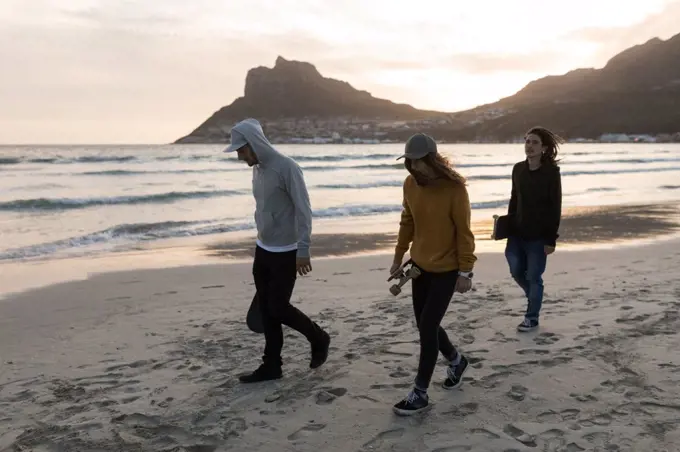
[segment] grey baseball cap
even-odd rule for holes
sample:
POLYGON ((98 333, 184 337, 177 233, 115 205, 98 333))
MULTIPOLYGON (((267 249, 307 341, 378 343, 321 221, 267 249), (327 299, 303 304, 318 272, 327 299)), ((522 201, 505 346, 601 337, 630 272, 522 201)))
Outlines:
POLYGON ((237 131, 233 129, 231 131, 231 144, 222 151, 228 153, 237 151, 244 146, 248 144, 248 142, 244 135, 237 131))
POLYGON ((431 153, 437 153, 437 146, 435 140, 431 137, 423 133, 418 133, 411 136, 407 141, 405 147, 405 154, 397 158, 397 160, 404 158, 412 160, 420 159, 431 153))

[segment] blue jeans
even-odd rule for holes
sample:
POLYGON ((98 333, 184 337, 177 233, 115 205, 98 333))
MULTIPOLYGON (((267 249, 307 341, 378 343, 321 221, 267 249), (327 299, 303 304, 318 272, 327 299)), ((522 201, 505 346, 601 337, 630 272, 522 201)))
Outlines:
POLYGON ((538 320, 542 305, 544 288, 542 276, 546 268, 547 260, 547 256, 544 250, 545 242, 542 240, 526 240, 513 236, 508 238, 505 251, 506 259, 509 265, 511 276, 523 290, 528 300, 528 305, 525 317, 530 320, 538 320))

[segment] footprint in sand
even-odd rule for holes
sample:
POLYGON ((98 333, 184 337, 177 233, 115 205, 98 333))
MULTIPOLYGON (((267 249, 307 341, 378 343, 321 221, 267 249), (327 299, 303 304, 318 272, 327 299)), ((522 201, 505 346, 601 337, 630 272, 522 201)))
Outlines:
POLYGON ((564 431, 557 429, 551 429, 547 431, 540 434, 539 437, 540 441, 544 444, 542 450, 546 452, 560 452, 564 450, 563 448, 566 444, 566 441, 564 437, 564 431))
POLYGON ((590 418, 582 420, 579 422, 581 426, 586 427, 592 427, 596 425, 599 426, 609 426, 613 420, 612 416, 607 413, 601 413, 590 418))
POLYGON ((538 349, 521 349, 516 351, 517 354, 522 355, 543 355, 550 354, 550 350, 538 349))
POLYGON ((483 363, 486 359, 482 357, 468 357, 468 361, 471 367, 475 369, 479 369, 483 368, 484 364, 483 363))
MULTIPOLYGON (((603 447, 607 446, 611 447, 612 445, 610 444, 611 436, 609 433, 603 432, 592 432, 594 433, 589 433, 583 436, 582 438, 591 444, 595 446, 603 447)), ((612 450, 617 450, 615 449, 609 449, 612 450)))
POLYGON ((247 428, 247 424, 244 418, 236 417, 228 420, 224 428, 225 438, 233 437, 237 437, 241 435, 247 428))
POLYGON ((641 314, 641 315, 630 317, 622 317, 615 320, 616 323, 626 324, 643 322, 644 321, 651 317, 651 314, 641 314))
POLYGON ((347 389, 342 387, 337 388, 333 388, 322 390, 316 394, 316 401, 317 405, 326 405, 332 403, 336 398, 341 397, 347 393, 347 389))
POLYGON ((586 450, 586 449, 581 447, 575 443, 572 442, 572 443, 567 444, 564 450, 566 452, 582 452, 586 450))
POLYGON ((392 378, 398 378, 396 379, 402 378, 409 377, 410 373, 407 371, 403 369, 398 369, 395 371, 390 373, 389 376, 392 378))
POLYGON ((563 413, 558 413, 553 410, 549 410, 539 414, 537 417, 538 423, 549 424, 557 424, 561 423, 565 419, 562 414, 563 413))
POLYGON ((499 439, 500 437, 499 435, 489 430, 482 428, 474 428, 469 432, 475 435, 479 435, 483 436, 488 439, 493 440, 499 439))
POLYGON ((379 433, 372 439, 366 443, 362 446, 362 450, 369 451, 382 449, 385 444, 399 439, 403 436, 405 430, 402 428, 396 428, 398 429, 387 430, 379 433))
POLYGON ((468 452, 473 450, 472 446, 462 445, 456 445, 458 446, 454 446, 439 448, 433 449, 433 450, 429 452, 468 452))
POLYGON ((503 431, 505 433, 526 446, 531 447, 536 447, 537 445, 533 436, 527 433, 511 424, 509 424, 504 427, 503 431))
POLYGON ((505 380, 514 374, 510 371, 506 370, 502 370, 485 376, 478 380, 471 383, 474 386, 480 386, 486 389, 491 389, 495 388, 505 381, 505 380))
POLYGON ((567 421, 568 420, 573 420, 577 418, 580 413, 580 409, 566 409, 560 412, 560 414, 563 420, 567 421))
POLYGON ((534 342, 538 345, 550 345, 554 344, 560 340, 560 338, 557 334, 549 332, 541 333, 536 337, 534 338, 534 342))
POLYGON ((464 418, 470 415, 474 414, 478 411, 479 405, 478 403, 471 402, 469 403, 465 403, 453 408, 452 410, 444 412, 443 415, 449 415, 455 417, 464 418))
POLYGON ((583 394, 571 393, 570 396, 580 402, 594 402, 598 400, 596 397, 589 394, 583 394))
POLYGON ((513 385, 511 389, 507 393, 508 397, 516 401, 521 401, 525 399, 527 392, 528 394, 528 390, 526 387, 519 385, 513 385))
POLYGON ((460 341, 464 344, 469 345, 474 343, 475 342, 475 338, 473 335, 469 334, 465 334, 461 337, 460 341))
POLYGON ((322 430, 326 427, 326 424, 320 423, 309 423, 298 430, 292 434, 288 436, 288 441, 295 441, 305 437, 315 432, 322 430))
POLYGON ((514 342, 519 342, 519 339, 513 337, 513 338, 505 336, 503 333, 497 332, 493 338, 489 339, 489 342, 499 342, 503 343, 514 342))

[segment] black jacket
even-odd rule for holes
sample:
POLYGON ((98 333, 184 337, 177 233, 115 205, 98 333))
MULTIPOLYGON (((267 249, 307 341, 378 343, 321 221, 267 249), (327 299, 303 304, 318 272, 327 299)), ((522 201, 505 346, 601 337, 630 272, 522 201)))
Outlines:
POLYGON ((513 234, 525 239, 544 239, 547 245, 554 246, 559 235, 558 233, 561 217, 562 193, 560 168, 552 164, 542 164, 537 170, 530 170, 527 160, 514 164, 512 175, 512 184, 511 197, 507 213, 511 217, 513 234))

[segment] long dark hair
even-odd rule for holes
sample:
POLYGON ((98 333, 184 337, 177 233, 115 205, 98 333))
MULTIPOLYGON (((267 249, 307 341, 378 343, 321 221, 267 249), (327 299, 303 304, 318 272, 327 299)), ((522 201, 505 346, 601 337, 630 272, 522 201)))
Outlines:
POLYGON ((546 146, 546 150, 541 157, 541 163, 548 163, 556 166, 559 161, 557 158, 559 145, 565 143, 564 139, 558 135, 546 128, 537 126, 530 129, 525 135, 533 134, 539 137, 543 146, 546 146))
MULTIPOLYGON (((438 153, 430 153, 421 159, 431 168, 433 169, 438 178, 450 180, 457 184, 466 185, 466 179, 454 169, 452 164, 448 158, 438 153)), ((425 185, 429 182, 412 169, 412 163, 410 159, 405 159, 404 166, 414 178, 419 185, 425 185)))

